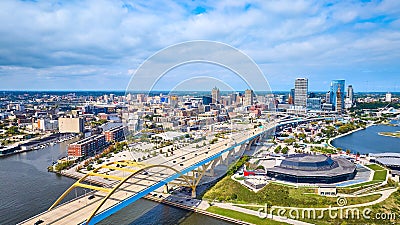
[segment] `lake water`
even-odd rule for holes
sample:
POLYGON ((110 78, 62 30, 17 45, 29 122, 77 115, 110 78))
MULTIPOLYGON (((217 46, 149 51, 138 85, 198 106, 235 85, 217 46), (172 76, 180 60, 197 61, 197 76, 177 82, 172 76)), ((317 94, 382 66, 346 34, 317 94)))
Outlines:
MULTIPOLYGON (((54 161, 61 157, 66 155, 67 144, 72 141, 57 144, 36 151, 32 151, 0 158, 0 224, 3 225, 15 224, 42 212, 48 209, 55 200, 69 187, 76 181, 69 178, 58 176, 53 173, 47 172, 47 167, 54 161)), ((232 224, 200 214, 190 212, 186 210, 152 202, 147 200, 140 199, 134 203, 105 220, 101 224, 189 224, 197 225, 206 224, 221 224, 225 225, 232 224)), ((65 200, 71 199, 77 195, 84 194, 84 190, 80 190, 76 193, 72 193, 65 200)))
POLYGON ((353 153, 360 152, 361 154, 374 153, 391 152, 395 152, 400 153, 400 138, 382 136, 377 133, 382 132, 395 132, 400 130, 400 127, 396 126, 376 125, 377 126, 372 126, 360 131, 355 132, 346 136, 333 140, 332 143, 333 146, 342 148, 343 150, 350 149, 353 153))

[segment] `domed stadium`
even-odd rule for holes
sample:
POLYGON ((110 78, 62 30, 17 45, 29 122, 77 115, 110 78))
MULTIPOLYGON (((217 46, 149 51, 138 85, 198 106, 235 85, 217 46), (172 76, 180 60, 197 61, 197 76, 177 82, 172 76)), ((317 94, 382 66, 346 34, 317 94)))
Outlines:
POLYGON ((267 175, 275 179, 299 183, 335 183, 352 179, 356 176, 356 165, 344 158, 334 158, 324 155, 296 154, 294 155, 290 155, 279 164, 267 171, 267 175))

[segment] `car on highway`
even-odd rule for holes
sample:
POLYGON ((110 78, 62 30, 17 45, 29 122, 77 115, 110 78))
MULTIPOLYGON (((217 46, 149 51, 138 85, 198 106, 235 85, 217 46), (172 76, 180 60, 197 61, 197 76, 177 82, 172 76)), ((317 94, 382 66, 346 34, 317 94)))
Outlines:
POLYGON ((44 221, 40 219, 34 223, 34 225, 38 225, 43 223, 44 221))

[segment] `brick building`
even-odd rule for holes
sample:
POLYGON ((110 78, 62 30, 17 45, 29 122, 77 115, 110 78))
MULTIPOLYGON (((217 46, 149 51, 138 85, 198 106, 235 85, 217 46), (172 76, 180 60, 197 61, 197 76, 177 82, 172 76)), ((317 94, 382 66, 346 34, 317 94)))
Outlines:
POLYGON ((125 139, 124 131, 124 127, 122 126, 118 126, 106 131, 104 131, 105 139, 107 142, 116 141, 121 141, 125 139))
POLYGON ((69 144, 68 149, 68 156, 83 157, 87 156, 94 155, 96 151, 103 150, 107 143, 106 142, 105 135, 99 135, 94 135, 78 141, 73 143, 69 144))

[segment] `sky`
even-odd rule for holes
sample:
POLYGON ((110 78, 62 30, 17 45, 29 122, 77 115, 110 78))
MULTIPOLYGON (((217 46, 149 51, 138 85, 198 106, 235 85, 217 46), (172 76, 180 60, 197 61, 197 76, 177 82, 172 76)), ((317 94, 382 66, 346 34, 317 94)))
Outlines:
MULTIPOLYGON (((346 79, 346 85, 351 84, 355 91, 400 91, 400 0, 344 1, 303 1, 299 0, 275 1, 244 1, 240 0, 204 1, 172 1, 140 0, 106 1, 102 0, 36 1, 0 0, 0 90, 125 90, 138 67, 148 58, 157 52, 168 47, 185 41, 206 40, 221 42, 236 48, 246 54, 258 65, 274 91, 284 91, 293 88, 295 79, 299 77, 309 78, 309 90, 320 91, 329 91, 330 81, 336 79, 346 79)), ((164 75, 154 87, 158 89, 169 88, 173 84, 176 89, 180 88, 198 90, 209 89, 219 82, 231 81, 230 88, 245 90, 247 86, 230 71, 217 65, 196 64, 177 67, 164 75), (182 84, 182 75, 193 77, 182 84)))

